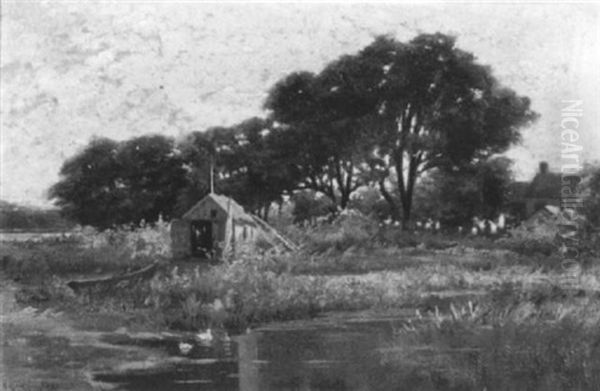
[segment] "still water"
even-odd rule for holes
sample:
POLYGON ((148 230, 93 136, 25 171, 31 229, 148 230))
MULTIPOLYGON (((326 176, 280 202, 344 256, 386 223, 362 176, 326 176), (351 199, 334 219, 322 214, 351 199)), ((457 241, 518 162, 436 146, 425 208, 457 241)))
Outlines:
POLYGON ((168 352, 173 357, 168 364, 148 369, 135 369, 113 373, 96 373, 94 380, 115 385, 122 390, 211 390, 226 391, 317 390, 368 390, 383 384, 377 374, 378 360, 382 353, 378 350, 393 338, 402 321, 393 319, 355 320, 291 323, 259 329, 226 341, 217 338, 208 346, 197 343, 190 339, 170 339, 158 341, 138 341, 138 343, 168 352), (184 355, 179 347, 182 341, 193 346, 192 350, 184 355))
POLYGON ((394 322, 354 322, 337 326, 321 327, 310 329, 275 329, 261 330, 247 335, 240 339, 239 352, 239 360, 240 390, 248 391, 295 390, 368 390, 377 388, 382 382, 377 377, 378 348, 391 339, 394 331, 393 326, 394 322))
POLYGON ((568 357, 560 356, 558 361, 544 361, 544 355, 492 348, 483 342, 507 337, 493 334, 491 330, 483 330, 476 336, 455 331, 443 336, 415 333, 413 325, 401 317, 372 319, 374 318, 329 319, 324 321, 291 323, 262 328, 230 340, 216 341, 208 346, 193 344, 193 349, 184 356, 176 345, 177 340, 155 342, 153 347, 170 353, 172 360, 160 368, 140 368, 114 374, 108 373, 96 374, 95 380, 126 390, 303 391, 361 391, 366 390, 457 391, 528 390, 543 391, 566 390, 600 390, 600 376, 600 356, 582 365, 575 361, 568 363, 568 357), (477 346, 487 346, 485 352, 477 346))

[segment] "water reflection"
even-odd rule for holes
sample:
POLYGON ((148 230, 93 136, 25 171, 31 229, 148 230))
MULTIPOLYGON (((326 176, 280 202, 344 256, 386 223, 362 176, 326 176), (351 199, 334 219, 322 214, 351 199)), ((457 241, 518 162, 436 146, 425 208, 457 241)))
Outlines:
POLYGON ((576 325, 552 326, 537 324, 530 327, 472 328, 451 327, 447 329, 412 324, 399 319, 359 319, 330 322, 309 322, 264 328, 236 338, 228 349, 218 342, 209 347, 196 346, 186 358, 182 356, 176 346, 178 339, 156 342, 152 346, 167 352, 173 360, 156 367, 97 375, 96 380, 119 385, 116 389, 133 390, 300 391, 361 391, 365 390, 382 391, 399 390, 422 391, 506 391, 521 390, 542 391, 575 390, 600 390, 600 342, 596 332, 586 336, 576 325))
POLYGON ((166 337, 162 335, 138 335, 133 337, 121 334, 108 334, 101 339, 114 345, 133 345, 145 348, 149 348, 166 356, 161 359, 127 363, 113 371, 95 373, 93 377, 94 382, 107 383, 118 390, 143 391, 200 391, 204 390, 219 391, 235 391, 239 390, 238 379, 237 350, 236 344, 228 338, 215 339, 210 345, 197 340, 193 335, 181 335, 171 334, 166 337), (180 347, 182 343, 191 346, 184 353, 180 347))
POLYGON ((265 330, 254 332, 239 339, 239 370, 241 391, 344 390, 372 390, 372 380, 369 375, 377 365, 378 356, 377 347, 392 336, 393 328, 391 323, 385 322, 378 325, 356 324, 342 327, 313 329, 306 330, 300 329, 265 330))
POLYGON ((414 391, 507 391, 522 390, 543 391, 600 390, 600 340, 597 333, 586 334, 578 325, 538 324, 489 328, 462 328, 456 325, 446 328, 428 327, 422 324, 418 332, 402 320, 394 321, 350 322, 338 327, 314 329, 275 329, 258 331, 240 338, 239 353, 240 391, 318 391, 322 390, 373 391, 407 390, 414 391))

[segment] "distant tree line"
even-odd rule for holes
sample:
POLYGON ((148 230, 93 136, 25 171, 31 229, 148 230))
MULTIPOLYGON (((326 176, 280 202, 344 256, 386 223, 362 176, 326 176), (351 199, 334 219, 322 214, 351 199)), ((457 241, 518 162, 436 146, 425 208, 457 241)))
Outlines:
MULTIPOLYGON (((509 176, 509 161, 494 158, 520 139, 520 129, 532 123, 538 115, 530 109, 530 100, 499 84, 489 67, 478 64, 473 55, 456 47, 455 38, 438 33, 420 35, 406 43, 382 35, 356 54, 340 56, 318 73, 294 72, 282 78, 270 90, 264 105, 267 115, 263 118, 252 118, 230 127, 214 127, 202 132, 193 132, 177 142, 161 135, 148 135, 121 142, 101 138, 93 140, 85 149, 64 163, 60 180, 49 193, 66 215, 83 224, 106 227, 116 224, 156 220, 161 213, 165 219, 179 215, 208 192, 210 167, 214 167, 217 191, 231 196, 250 210, 266 218, 272 202, 281 202, 284 195, 317 194, 328 199, 317 206, 332 211, 348 208, 357 189, 375 189, 388 214, 392 219, 409 224, 417 202, 423 211, 437 206, 427 204, 428 200, 440 200, 447 220, 458 223, 474 213, 493 214, 500 205, 509 176), (450 204, 466 204, 466 210, 456 211, 450 204), (423 190, 415 196, 417 186, 423 190)), ((311 205, 303 196, 295 196, 305 208, 311 205)))
POLYGON ((55 209, 41 209, 22 206, 4 201, 0 201, 0 230, 9 231, 17 230, 22 231, 44 231, 65 230, 71 228, 74 224, 62 217, 59 210, 55 209))

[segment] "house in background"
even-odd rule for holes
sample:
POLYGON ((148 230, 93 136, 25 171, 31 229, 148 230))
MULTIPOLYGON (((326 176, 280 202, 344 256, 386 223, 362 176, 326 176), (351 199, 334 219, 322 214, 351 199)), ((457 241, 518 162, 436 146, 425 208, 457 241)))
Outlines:
POLYGON ((509 189, 509 197, 508 208, 512 215, 516 216, 520 220, 527 219, 537 211, 547 206, 551 206, 560 207, 561 175, 550 171, 547 162, 540 162, 539 166, 539 170, 531 182, 513 182, 509 189))
POLYGON ((220 258, 224 253, 236 251, 243 247, 250 247, 255 246, 260 242, 260 246, 278 247, 290 250, 295 250, 296 246, 281 235, 273 228, 265 222, 257 217, 244 211, 243 207, 232 199, 226 196, 210 193, 196 204, 180 218, 171 222, 171 233, 172 251, 175 258, 195 257, 202 258, 220 258))

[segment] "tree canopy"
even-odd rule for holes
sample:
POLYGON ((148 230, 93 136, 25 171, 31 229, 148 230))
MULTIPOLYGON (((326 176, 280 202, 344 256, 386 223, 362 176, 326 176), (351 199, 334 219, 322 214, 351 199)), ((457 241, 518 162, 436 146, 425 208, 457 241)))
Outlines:
POLYGON ((513 143, 519 140, 519 129, 534 120, 537 116, 529 108, 529 98, 519 96, 512 90, 501 87, 492 75, 490 68, 476 63, 473 55, 456 48, 454 38, 440 34, 422 34, 406 44, 381 36, 372 44, 363 50, 360 55, 364 60, 376 62, 381 70, 379 83, 372 88, 379 88, 377 105, 379 129, 377 135, 377 148, 374 154, 375 172, 382 194, 390 191, 386 188, 389 182, 382 179, 394 175, 402 209, 404 223, 409 220, 415 186, 420 175, 434 168, 457 168, 506 150, 513 143))
POLYGON ((121 202, 125 197, 125 192, 118 184, 117 178, 120 168, 117 158, 118 143, 112 140, 104 138, 94 140, 82 151, 66 161, 60 170, 61 180, 50 189, 49 196, 55 199, 57 204, 61 209, 64 215, 84 225, 90 225, 102 227, 107 227, 115 223, 115 216, 121 202))
POLYGON ((377 188, 395 219, 407 225, 410 220, 415 189, 426 173, 436 170, 429 178, 438 178, 448 186, 468 185, 468 175, 487 176, 476 196, 485 198, 491 209, 481 213, 490 214, 502 200, 497 194, 505 167, 486 165, 490 157, 502 152, 520 139, 520 131, 538 117, 530 108, 529 99, 502 85, 495 79, 489 66, 479 64, 474 55, 457 47, 455 37, 438 33, 422 34, 405 43, 388 36, 380 36, 358 53, 340 56, 318 72, 297 71, 284 76, 272 86, 264 103, 266 118, 251 118, 234 125, 192 132, 175 144, 173 140, 162 136, 145 136, 121 142, 97 138, 83 151, 67 161, 61 171, 62 178, 50 191, 67 215, 82 223, 106 227, 115 223, 155 220, 160 212, 167 217, 182 213, 210 190, 210 171, 214 172, 216 191, 232 196, 248 209, 266 218, 270 205, 295 192, 306 190, 319 193, 329 198, 332 211, 346 208, 357 189, 367 186, 377 188))
POLYGON ((365 183, 360 174, 360 166, 371 139, 365 136, 368 132, 368 124, 363 116, 367 114, 368 106, 366 98, 357 94, 355 84, 360 82, 359 69, 346 69, 355 65, 347 57, 333 63, 317 76, 306 72, 293 73, 284 78, 273 87, 264 106, 271 111, 271 118, 277 123, 271 137, 274 141, 273 146, 287 157, 286 165, 298 184, 298 188, 318 191, 330 198, 332 202, 342 208, 346 208, 353 192, 365 183), (343 72, 349 72, 346 78, 343 72))
POLYGON ((185 172, 182 166, 180 157, 174 152, 172 139, 158 135, 150 135, 119 142, 104 138, 94 140, 83 150, 65 162, 61 170, 61 180, 50 189, 50 197, 55 199, 65 215, 82 224, 105 228, 118 224, 138 223, 142 220, 155 222, 161 214, 166 218, 171 218, 177 195, 185 184, 185 172))
POLYGON ((483 161, 479 161, 468 166, 463 166, 458 169, 437 168, 430 171, 415 195, 415 210, 418 217, 438 219, 448 226, 468 225, 474 216, 492 219, 501 212, 507 201, 509 186, 512 180, 511 169, 512 161, 504 157, 496 157, 483 161))
POLYGON ((282 151, 274 146, 278 137, 267 137, 272 130, 272 122, 261 118, 252 118, 230 127, 209 128, 206 132, 194 132, 184 139, 179 146, 188 168, 188 185, 180 199, 181 211, 185 210, 210 190, 209 181, 211 166, 214 171, 216 191, 232 197, 250 210, 267 218, 270 203, 281 201, 282 193, 293 191, 295 185, 293 178, 286 169, 287 156, 282 155, 282 151))
POLYGON ((461 167, 503 151, 520 139, 520 129, 535 120, 536 115, 530 108, 530 101, 498 83, 489 67, 478 64, 472 54, 457 48, 453 37, 437 33, 420 35, 406 44, 382 35, 357 54, 343 56, 329 65, 320 73, 296 72, 285 77, 274 86, 265 104, 274 120, 283 124, 282 128, 297 149, 293 157, 304 187, 323 192, 335 201, 338 193, 341 197, 340 206, 345 208, 351 192, 367 182, 376 183, 398 218, 401 208, 403 221, 409 222, 416 180, 425 172, 436 167, 461 167), (395 201, 394 190, 399 194, 400 205, 395 201))

